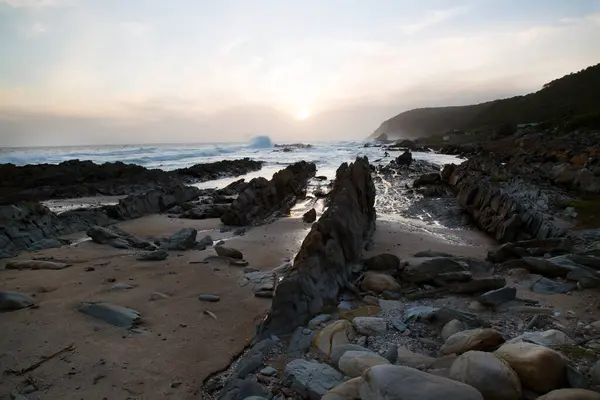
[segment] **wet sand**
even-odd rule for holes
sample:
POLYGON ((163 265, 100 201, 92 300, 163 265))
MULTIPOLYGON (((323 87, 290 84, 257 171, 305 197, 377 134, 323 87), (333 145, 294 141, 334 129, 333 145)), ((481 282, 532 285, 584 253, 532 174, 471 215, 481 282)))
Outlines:
MULTIPOLYGON (((26 377, 30 376, 38 389, 29 399, 123 399, 196 398, 203 380, 212 373, 226 367, 234 356, 243 350, 255 333, 255 320, 269 308, 271 300, 255 298, 252 289, 238 286, 237 281, 243 274, 243 268, 229 266, 217 260, 208 264, 189 264, 215 254, 214 250, 174 252, 163 262, 139 262, 131 250, 120 250, 86 241, 70 247, 22 254, 19 259, 43 257, 73 263, 71 267, 54 271, 2 270, 2 290, 14 290, 35 295, 40 307, 2 314, 0 321, 0 370, 25 368, 72 344, 74 349, 44 363, 38 368, 23 376, 4 375, 0 387, 1 396, 29 385, 26 377), (100 300, 135 309, 141 313, 143 322, 136 333, 112 326, 77 311, 80 301, 100 300), (199 302, 198 295, 204 293, 221 296, 220 303, 199 302), (133 289, 114 291, 107 290, 115 283, 134 285, 133 289), (169 298, 152 301, 150 296, 156 292, 167 294, 169 298), (205 309, 217 315, 216 320, 204 314, 205 309)), ((229 239, 231 232, 219 233, 219 220, 196 221, 172 219, 156 215, 121 223, 118 227, 141 236, 166 236, 183 227, 196 227, 199 237, 209 234, 216 240, 225 238, 228 245, 241 250, 252 268, 267 270, 274 268, 293 256, 310 226, 297 218, 285 218, 268 225, 251 229, 246 235, 229 239)))

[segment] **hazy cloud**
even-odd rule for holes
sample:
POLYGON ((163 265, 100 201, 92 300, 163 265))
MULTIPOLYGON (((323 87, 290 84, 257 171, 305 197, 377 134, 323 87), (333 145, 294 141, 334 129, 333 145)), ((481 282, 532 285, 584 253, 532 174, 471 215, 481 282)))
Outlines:
POLYGON ((412 23, 402 26, 402 31, 407 34, 415 34, 419 32, 432 27, 443 22, 450 20, 468 11, 468 7, 464 6, 447 9, 429 11, 425 16, 412 23))
POLYGON ((71 6, 76 4, 78 0, 0 0, 0 4, 3 3, 15 8, 32 8, 59 7, 71 6))

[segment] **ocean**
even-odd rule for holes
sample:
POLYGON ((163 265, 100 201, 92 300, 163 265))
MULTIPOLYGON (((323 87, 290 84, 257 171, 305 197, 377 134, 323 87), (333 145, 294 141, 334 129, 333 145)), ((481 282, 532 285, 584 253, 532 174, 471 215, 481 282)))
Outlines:
MULTIPOLYGON (((335 172, 341 163, 353 161, 356 157, 366 155, 372 163, 377 164, 376 159, 385 164, 400 152, 390 152, 390 157, 384 158, 385 150, 379 147, 365 147, 366 141, 313 142, 311 148, 292 148, 292 152, 284 152, 282 148, 274 147, 274 143, 269 137, 258 137, 247 143, 210 143, 186 144, 130 145, 72 146, 46 147, 0 148, 0 163, 11 163, 19 165, 48 163, 55 164, 71 159, 88 160, 98 163, 121 161, 146 167, 170 170, 187 167, 197 164, 248 157, 252 159, 265 161, 264 169, 245 175, 248 179, 259 176, 270 177, 275 172, 292 163, 303 160, 316 163, 318 170, 317 175, 324 175, 331 179, 335 177, 335 172)), ((441 165, 454 162, 459 163, 463 161, 453 156, 438 154, 431 152, 413 152, 413 158, 426 160, 441 165)), ((233 178, 205 182, 197 186, 202 188, 221 187, 231 182, 233 178)))

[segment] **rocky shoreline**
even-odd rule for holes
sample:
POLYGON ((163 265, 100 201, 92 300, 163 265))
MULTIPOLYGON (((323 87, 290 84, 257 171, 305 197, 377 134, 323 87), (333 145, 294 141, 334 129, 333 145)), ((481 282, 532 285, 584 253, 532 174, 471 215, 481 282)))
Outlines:
MULTIPOLYGON (((513 163, 502 155, 488 156, 483 151, 459 166, 447 166, 442 170, 428 163, 413 160, 409 149, 384 166, 373 167, 366 157, 341 165, 325 195, 325 211, 308 210, 303 220, 312 225, 293 260, 272 269, 248 266, 247 253, 207 235, 199 237, 200 229, 185 227, 165 236, 139 235, 112 225, 161 212, 176 221, 202 222, 219 220, 226 226, 236 226, 235 237, 289 214, 293 205, 306 197, 307 186, 315 176, 316 165, 305 162, 293 164, 267 179, 240 180, 220 190, 203 190, 183 185, 182 177, 121 199, 117 205, 55 214, 38 204, 0 206, 0 242, 6 258, 22 251, 64 246, 64 234, 86 231, 96 248, 132 252, 138 261, 156 265, 194 252, 212 251, 216 254, 194 262, 213 266, 205 274, 219 274, 223 266, 214 266, 215 259, 239 271, 237 284, 259 299, 272 298, 271 306, 258 321, 253 343, 224 367, 207 377, 189 398, 251 399, 393 399, 397 398, 499 400, 543 399, 549 400, 600 399, 600 305, 597 301, 600 284, 600 255, 593 229, 572 230, 577 221, 556 217, 556 203, 590 192, 589 186, 570 185, 556 189, 553 181, 533 179, 523 172, 533 161, 526 158, 513 163), (468 219, 499 242, 485 257, 463 256, 433 248, 417 251, 406 247, 398 257, 403 238, 396 240, 376 231, 376 211, 439 223, 450 229, 465 225, 468 219)), ((132 332, 145 325, 139 310, 111 302, 83 302, 77 307, 81 313, 132 332)), ((72 267, 68 262, 22 258, 6 263, 6 271, 55 272, 72 267)), ((31 310, 40 305, 36 298, 15 290, 0 292, 2 311, 31 310)), ((205 292, 197 298, 202 302, 219 304, 221 296, 205 292)), ((202 313, 205 323, 223 318, 207 307, 202 313)), ((130 290, 135 286, 117 282, 109 291, 130 290)), ((589 156, 583 169, 595 171, 595 154, 589 156)), ((190 179, 214 176, 197 168, 190 179)))

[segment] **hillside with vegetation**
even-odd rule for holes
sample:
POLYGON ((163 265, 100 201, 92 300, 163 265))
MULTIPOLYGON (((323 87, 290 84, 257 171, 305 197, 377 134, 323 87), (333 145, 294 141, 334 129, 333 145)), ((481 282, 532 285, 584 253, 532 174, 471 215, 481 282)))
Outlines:
POLYGON ((411 139, 441 135, 454 131, 472 131, 496 129, 500 126, 534 123, 566 121, 581 125, 589 124, 600 125, 600 63, 575 73, 570 74, 545 84, 540 91, 526 95, 492 101, 475 105, 413 109, 402 113, 384 122, 380 126, 369 138, 375 138, 384 133, 391 138, 407 138, 411 139))

